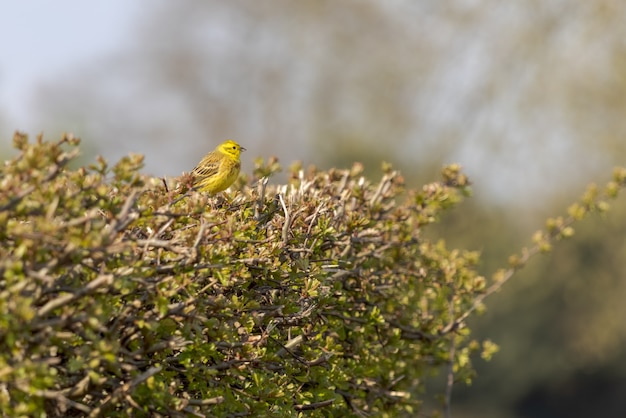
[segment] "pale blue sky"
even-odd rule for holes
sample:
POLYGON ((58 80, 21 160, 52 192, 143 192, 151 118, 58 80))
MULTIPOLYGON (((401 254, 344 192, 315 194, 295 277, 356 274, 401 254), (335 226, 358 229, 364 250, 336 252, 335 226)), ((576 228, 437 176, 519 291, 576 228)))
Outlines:
POLYGON ((11 131, 2 133, 2 137, 10 139, 12 130, 18 129, 32 133, 42 130, 31 110, 37 89, 40 84, 53 81, 55 77, 74 66, 79 65, 113 50, 131 34, 131 24, 136 15, 146 3, 142 1, 111 0, 95 2, 87 2, 79 0, 30 0, 26 1, 4 2, 0 8, 0 113, 4 118, 2 125, 11 131))

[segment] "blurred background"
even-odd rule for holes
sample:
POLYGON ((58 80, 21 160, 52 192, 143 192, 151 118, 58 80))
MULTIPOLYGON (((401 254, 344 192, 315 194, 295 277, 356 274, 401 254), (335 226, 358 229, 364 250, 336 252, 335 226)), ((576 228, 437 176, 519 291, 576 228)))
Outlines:
MULTIPOLYGON (((189 170, 218 143, 231 137, 246 147, 243 171, 250 172, 254 157, 276 155, 285 166, 296 160, 326 168, 361 161, 374 179, 384 159, 402 171, 410 188, 437 179, 441 165, 457 161, 474 182, 474 197, 447 215, 436 232, 454 246, 483 252, 481 271, 487 276, 523 245, 548 216, 562 214, 590 182, 606 183, 614 166, 626 163, 626 3, 613 0, 569 0, 506 2, 491 0, 398 0, 218 1, 109 0, 105 2, 31 0, 0 5, 0 158, 12 157, 11 138, 15 129, 54 140, 65 130, 82 138, 85 164, 99 154, 113 162, 132 151, 146 155, 146 174, 172 177, 189 170)), ((470 387, 455 386, 453 417, 626 417, 626 204, 618 202, 608 215, 584 221, 571 241, 560 244, 552 255, 537 258, 487 303, 488 311, 470 322, 476 337, 493 339, 502 349, 489 364, 475 358, 478 376, 470 387)))

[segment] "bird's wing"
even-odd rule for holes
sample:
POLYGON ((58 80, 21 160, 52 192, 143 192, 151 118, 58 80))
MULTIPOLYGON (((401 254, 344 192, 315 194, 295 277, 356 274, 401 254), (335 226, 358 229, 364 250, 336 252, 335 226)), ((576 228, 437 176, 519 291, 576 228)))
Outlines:
POLYGON ((204 179, 210 177, 214 175, 218 172, 220 164, 218 159, 217 159, 209 153, 193 170, 192 173, 200 179, 204 179))

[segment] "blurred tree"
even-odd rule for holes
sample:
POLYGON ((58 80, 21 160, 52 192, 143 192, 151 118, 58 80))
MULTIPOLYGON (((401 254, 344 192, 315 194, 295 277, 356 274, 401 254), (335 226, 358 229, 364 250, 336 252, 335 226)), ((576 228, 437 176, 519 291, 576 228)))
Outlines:
POLYGON ((235 137, 253 149, 272 149, 283 158, 319 162, 324 151, 335 161, 355 160, 355 155, 364 157, 383 151, 391 160, 395 153, 388 145, 389 137, 397 145, 407 141, 415 123, 412 102, 418 94, 420 76, 428 67, 427 52, 409 38, 419 35, 398 25, 391 10, 374 2, 283 2, 187 2, 184 6, 163 3, 138 24, 138 37, 121 53, 92 68, 74 84, 76 90, 93 92, 79 102, 62 99, 59 90, 66 91, 67 86, 56 86, 45 92, 46 97, 55 97, 57 111, 87 121, 86 129, 103 148, 112 147, 122 154, 131 139, 147 148, 172 149, 175 153, 155 152, 163 164, 156 165, 167 174, 176 174, 195 162, 198 150, 204 150, 220 138, 235 137), (177 154, 188 161, 184 165, 171 160, 177 154), (178 145, 183 139, 185 148, 178 145))
MULTIPOLYGON (((577 229, 573 240, 561 244, 547 257, 532 261, 522 272, 497 295, 488 300, 486 313, 470 322, 478 338, 488 336, 501 345, 501 350, 490 363, 477 363, 478 377, 470 388, 459 387, 455 400, 473 413, 457 415, 463 417, 488 415, 518 417, 588 417, 589 404, 606 412, 606 416, 622 416, 626 411, 619 408, 621 395, 615 400, 615 390, 602 393, 592 388, 606 385, 612 381, 624 381, 626 370, 622 360, 626 352, 626 327, 623 320, 626 310, 623 301, 626 291, 624 258, 626 226, 623 222, 626 204, 619 202, 605 217, 585 220, 577 229), (571 406, 560 414, 545 415, 545 411, 553 411, 554 403, 571 406)), ((486 275, 494 271, 495 266, 505 260, 510 249, 528 240, 525 224, 516 222, 516 212, 506 213, 495 206, 484 208, 471 204, 466 210, 450 215, 440 224, 451 245, 471 247, 480 242, 485 264, 482 269, 486 275)), ((553 213, 564 212, 565 201, 551 204, 553 213)))
POLYGON ((399 162, 410 180, 419 172, 423 176, 450 160, 464 161, 468 171, 499 199, 506 201, 526 199, 525 205, 543 206, 541 199, 528 200, 539 190, 543 199, 564 182, 570 187, 617 160, 615 151, 624 150, 619 134, 625 129, 619 109, 623 79, 621 23, 626 7, 607 0, 595 2, 566 1, 505 4, 486 0, 479 3, 411 1, 382 2, 349 0, 345 2, 222 2, 155 3, 137 24, 137 35, 115 54, 75 70, 78 76, 55 80, 42 90, 41 107, 52 121, 79 119, 81 134, 99 144, 106 154, 146 149, 148 168, 158 174, 177 174, 195 164, 197 155, 226 137, 235 137, 257 151, 271 149, 283 159, 343 165, 370 155, 399 162))

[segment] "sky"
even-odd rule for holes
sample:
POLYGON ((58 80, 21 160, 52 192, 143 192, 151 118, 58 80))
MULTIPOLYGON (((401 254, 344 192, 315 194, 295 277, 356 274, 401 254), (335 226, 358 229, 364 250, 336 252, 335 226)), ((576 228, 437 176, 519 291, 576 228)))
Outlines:
POLYGON ((3 126, 8 126, 11 132, 2 132, 3 142, 11 139, 13 130, 20 130, 31 134, 42 130, 31 111, 38 86, 52 80, 60 74, 74 66, 114 50, 124 38, 130 36, 131 22, 145 3, 140 1, 111 0, 96 2, 87 2, 79 0, 29 0, 25 1, 4 2, 0 8, 0 88, 0 112, 5 118, 3 126))

